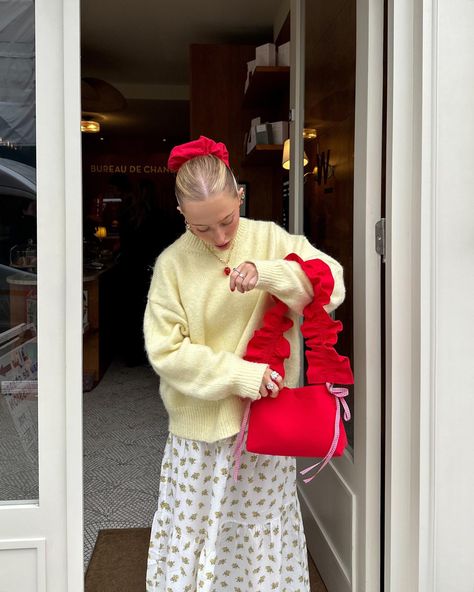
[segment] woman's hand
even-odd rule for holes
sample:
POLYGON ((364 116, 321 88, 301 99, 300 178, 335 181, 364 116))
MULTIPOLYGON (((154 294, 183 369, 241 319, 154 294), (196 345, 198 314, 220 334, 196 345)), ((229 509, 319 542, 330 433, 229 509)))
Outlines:
POLYGON ((259 391, 262 398, 263 397, 269 396, 273 398, 276 398, 283 387, 283 380, 280 374, 268 367, 265 372, 263 376, 259 391))
POLYGON ((230 275, 230 287, 231 291, 237 290, 242 293, 244 293, 254 289, 258 279, 258 273, 256 267, 253 263, 247 261, 242 263, 233 269, 230 275))

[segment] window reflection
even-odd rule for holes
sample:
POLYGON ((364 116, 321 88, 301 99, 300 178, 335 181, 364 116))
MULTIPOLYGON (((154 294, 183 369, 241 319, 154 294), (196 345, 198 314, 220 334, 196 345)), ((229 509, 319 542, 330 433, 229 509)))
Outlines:
POLYGON ((4 0, 0 7, 0 20, 2 24, 0 32, 0 504, 20 500, 34 500, 38 498, 38 424, 37 401, 37 334, 36 187, 35 65, 34 42, 34 2, 27 0, 4 0))

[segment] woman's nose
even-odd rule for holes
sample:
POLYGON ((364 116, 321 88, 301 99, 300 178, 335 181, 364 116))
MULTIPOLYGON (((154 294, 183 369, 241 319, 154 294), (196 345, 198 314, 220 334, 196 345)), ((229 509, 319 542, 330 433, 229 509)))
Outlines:
POLYGON ((220 229, 214 231, 213 237, 214 243, 219 246, 220 245, 224 244, 226 241, 225 234, 224 230, 220 229))

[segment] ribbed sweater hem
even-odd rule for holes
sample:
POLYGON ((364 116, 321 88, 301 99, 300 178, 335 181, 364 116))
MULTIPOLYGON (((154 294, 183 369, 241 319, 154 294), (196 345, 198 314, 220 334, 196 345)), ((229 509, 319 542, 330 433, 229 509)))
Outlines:
POLYGON ((198 405, 192 405, 180 408, 168 409, 169 417, 169 431, 178 437, 210 443, 233 436, 239 432, 246 402, 239 397, 232 396, 224 400, 208 402, 205 407, 198 405))

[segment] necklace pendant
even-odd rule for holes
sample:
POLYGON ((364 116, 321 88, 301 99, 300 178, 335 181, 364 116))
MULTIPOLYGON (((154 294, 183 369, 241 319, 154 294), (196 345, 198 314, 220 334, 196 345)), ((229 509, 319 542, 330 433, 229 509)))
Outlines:
POLYGON ((229 276, 231 272, 231 268, 228 266, 227 265, 224 269, 224 274, 227 276, 229 276))

